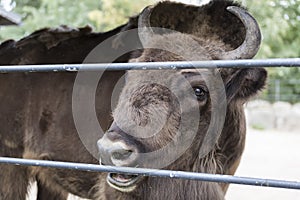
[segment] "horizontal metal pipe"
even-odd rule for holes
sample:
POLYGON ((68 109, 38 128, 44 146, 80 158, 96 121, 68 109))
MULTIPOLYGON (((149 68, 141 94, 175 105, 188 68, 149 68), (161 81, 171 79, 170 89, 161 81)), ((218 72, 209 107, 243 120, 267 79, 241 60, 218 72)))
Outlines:
POLYGON ((257 186, 274 187, 279 188, 296 189, 300 189, 300 182, 269 179, 254 178, 246 177, 240 177, 228 175, 211 174, 190 172, 178 171, 163 170, 155 169, 137 168, 123 167, 109 166, 90 164, 63 162, 54 161, 36 160, 16 158, 0 157, 0 163, 17 165, 32 166, 46 167, 55 168, 60 168, 73 170, 77 170, 99 172, 106 172, 119 173, 140 175, 145 176, 162 177, 182 179, 186 179, 202 181, 215 182, 220 182, 236 184, 240 184, 257 186))
POLYGON ((66 71, 69 72, 86 71, 109 70, 142 70, 165 69, 175 69, 198 68, 231 68, 244 67, 248 68, 257 67, 300 67, 300 58, 278 58, 274 59, 256 59, 234 60, 225 60, 203 61, 191 61, 169 62, 152 62, 130 63, 109 63, 87 64, 56 64, 52 65, 48 64, 44 65, 16 65, 0 66, 0 73, 17 72, 62 72, 66 71))

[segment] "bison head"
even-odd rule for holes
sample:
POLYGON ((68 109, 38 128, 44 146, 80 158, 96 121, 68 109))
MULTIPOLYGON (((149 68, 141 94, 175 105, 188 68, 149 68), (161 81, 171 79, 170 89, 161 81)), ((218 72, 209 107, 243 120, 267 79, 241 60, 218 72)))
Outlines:
MULTIPOLYGON (((104 136, 98 141, 101 163, 119 166, 162 168, 178 170, 218 173, 231 173, 243 150, 245 129, 244 116, 242 109, 243 104, 265 86, 266 72, 263 68, 242 68, 228 69, 208 68, 210 69, 160 70, 151 70, 147 71, 131 70, 127 72, 125 85, 120 95, 118 104, 113 113, 114 122, 104 136)), ((152 11, 151 7, 146 8, 140 16, 139 21, 139 36, 145 48, 139 57, 131 60, 131 62, 149 62, 195 60, 234 59, 251 58, 256 54, 260 44, 260 33, 258 25, 251 15, 242 8, 233 6, 226 9, 242 21, 245 27, 245 38, 241 45, 235 49, 228 51, 228 45, 222 40, 211 40, 190 34, 168 31, 162 34, 158 34, 159 30, 150 28, 149 18, 152 11)), ((147 180, 139 176, 109 173, 106 179, 109 185, 122 192, 130 192, 147 180)))

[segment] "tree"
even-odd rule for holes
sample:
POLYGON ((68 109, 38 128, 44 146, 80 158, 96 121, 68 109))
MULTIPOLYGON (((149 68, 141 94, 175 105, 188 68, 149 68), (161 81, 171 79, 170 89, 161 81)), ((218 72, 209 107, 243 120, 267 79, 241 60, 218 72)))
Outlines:
POLYGON ((300 40, 298 35, 300 28, 300 0, 267 0, 265 1, 247 1, 247 5, 259 23, 262 29, 263 37, 263 45, 260 52, 259 51, 258 57, 262 58, 287 57, 300 57, 300 49, 298 48, 300 40))
MULTIPOLYGON (((300 0, 276 0, 254 1, 247 1, 243 1, 260 24, 263 36, 261 48, 256 58, 283 58, 300 57, 300 47, 299 49, 300 39, 299 35, 300 31, 300 0)), ((293 102, 300 102, 300 93, 299 89, 300 85, 299 79, 300 75, 300 68, 268 68, 269 76, 269 86, 266 94, 263 95, 267 96, 273 94, 276 87, 279 87, 274 83, 279 83, 281 96, 286 96, 287 98, 280 99, 283 100, 293 102)))
POLYGON ((117 0, 113 1, 109 0, 102 0, 98 1, 94 0, 84 0, 86 1, 78 0, 12 0, 12 4, 14 12, 21 14, 23 18, 23 22, 22 26, 16 27, 2 27, 0 33, 0 42, 9 39, 19 39, 31 33, 36 30, 46 27, 56 27, 63 24, 75 27, 81 27, 87 25, 92 26, 97 31, 106 31, 126 22, 129 16, 139 13, 142 8, 154 2, 153 0, 142 0, 138 1, 122 0, 117 0))
POLYGON ((104 30, 106 31, 111 29, 123 23, 125 23, 128 18, 129 17, 139 13, 143 8, 147 5, 153 4, 156 1, 152 0, 141 0, 137 1, 127 0, 116 0, 112 1, 108 0, 102 0, 101 3, 101 7, 97 9, 95 9, 88 13, 89 18, 94 24, 97 28, 99 30, 104 30))

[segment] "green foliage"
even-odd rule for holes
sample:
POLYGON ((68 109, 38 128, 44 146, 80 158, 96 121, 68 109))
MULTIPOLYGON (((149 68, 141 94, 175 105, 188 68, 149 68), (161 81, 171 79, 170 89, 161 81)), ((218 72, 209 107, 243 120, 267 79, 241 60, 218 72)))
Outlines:
POLYGON ((19 39, 29 34, 38 29, 46 27, 56 27, 63 24, 75 27, 81 27, 87 25, 91 25, 97 31, 105 31, 113 28, 123 23, 125 23, 129 16, 139 13, 142 8, 154 2, 153 0, 140 0, 134 2, 130 0, 117 0, 113 1, 109 0, 84 0, 86 1, 78 0, 13 0, 16 6, 13 11, 22 15, 23 19, 23 24, 18 27, 1 27, 0 36, 0 42, 9 39, 19 39))
POLYGON ((129 17, 139 13, 146 5, 152 4, 156 1, 152 0, 141 0, 137 1, 127 0, 115 0, 113 1, 107 0, 103 1, 102 2, 101 7, 93 10, 88 14, 89 18, 99 30, 106 31, 114 28, 118 25, 125 23, 128 18, 129 17))
MULTIPOLYGON (((262 30, 263 38, 261 48, 256 58, 285 58, 300 57, 300 34, 300 0, 279 0, 247 1, 243 1, 257 20, 262 30)), ((299 82, 295 84, 295 80, 299 80, 300 76, 300 68, 274 68, 268 69, 269 75, 269 88, 263 96, 272 96, 275 92, 275 88, 274 84, 275 80, 279 80, 280 84, 280 100, 295 102, 299 102, 300 100, 299 82)), ((274 98, 270 97, 273 101, 274 98)))
POLYGON ((250 11, 255 17, 259 23, 261 27, 263 36, 263 42, 262 47, 258 55, 258 58, 264 58, 287 57, 300 57, 300 47, 299 49, 300 39, 299 35, 300 27, 300 0, 265 0, 263 1, 247 1, 246 4, 250 11))

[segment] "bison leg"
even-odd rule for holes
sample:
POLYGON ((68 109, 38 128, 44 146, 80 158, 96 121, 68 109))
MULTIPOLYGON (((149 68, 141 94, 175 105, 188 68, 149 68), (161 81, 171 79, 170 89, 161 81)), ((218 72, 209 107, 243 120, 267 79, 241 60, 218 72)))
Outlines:
POLYGON ((29 181, 27 167, 10 165, 4 164, 0 164, 0 199, 7 200, 24 200, 26 199, 27 189, 29 181))
POLYGON ((39 180, 37 180, 37 185, 38 191, 37 196, 37 200, 66 200, 68 197, 68 193, 62 191, 58 192, 50 189, 39 180))

